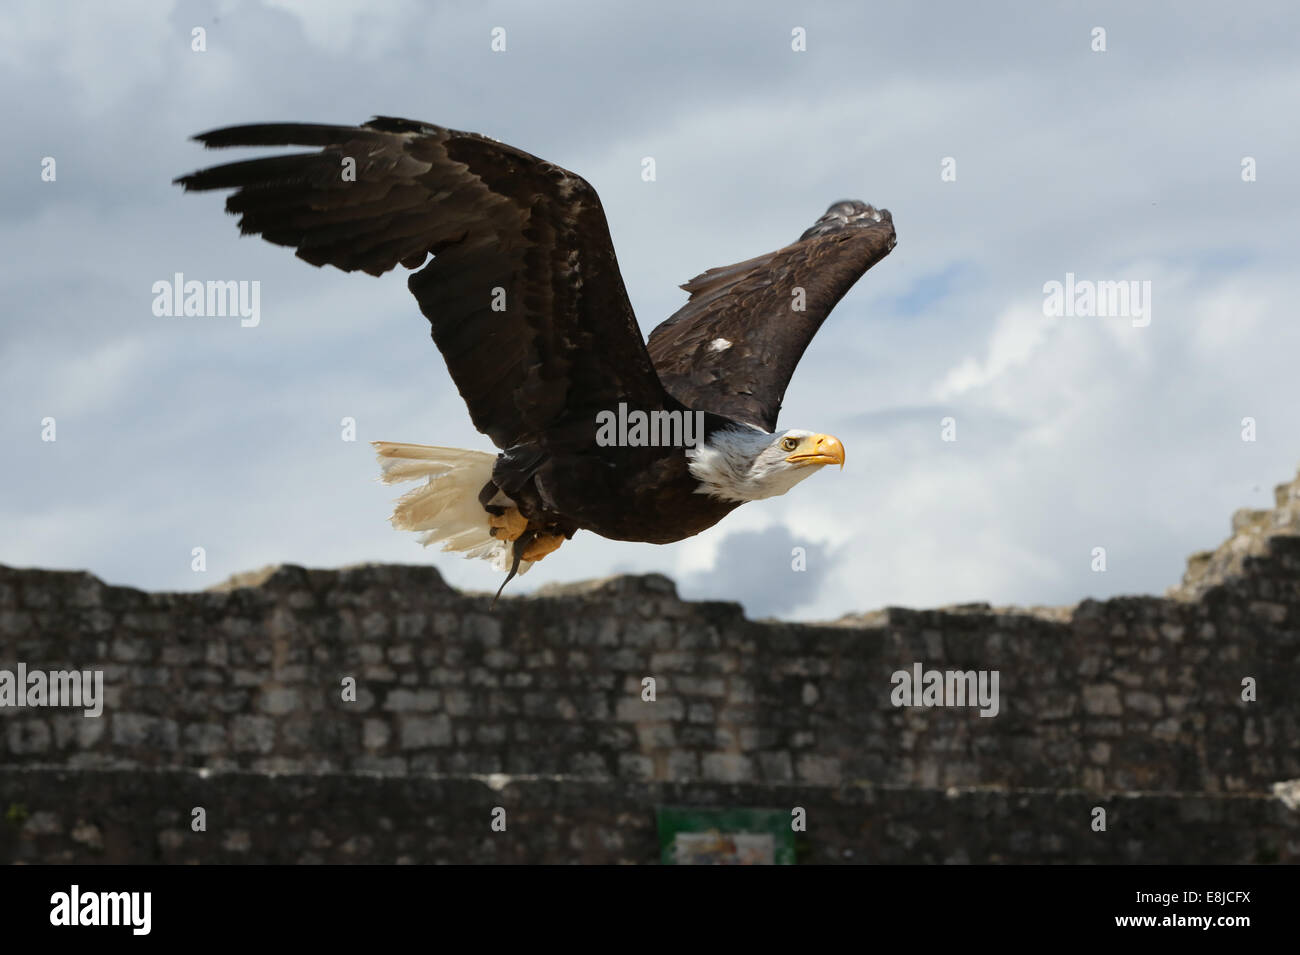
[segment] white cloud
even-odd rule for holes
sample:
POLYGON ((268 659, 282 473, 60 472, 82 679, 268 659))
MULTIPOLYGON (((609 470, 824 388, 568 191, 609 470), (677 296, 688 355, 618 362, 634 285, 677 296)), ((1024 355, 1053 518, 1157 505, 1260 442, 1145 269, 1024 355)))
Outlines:
POLYGON ((628 286, 647 330, 685 300, 675 283, 792 240, 830 201, 855 195, 893 210, 900 245, 838 306, 787 391, 783 423, 837 432, 849 451, 846 471, 822 473, 783 498, 747 505, 697 539, 658 548, 579 535, 511 590, 627 570, 659 570, 721 589, 714 596, 760 604, 783 577, 765 562, 752 576, 722 573, 744 550, 728 537, 748 531, 824 545, 829 568, 797 616, 825 617, 886 604, 1061 601, 1172 584, 1187 552, 1218 543, 1234 507, 1263 504, 1300 455, 1298 281, 1290 254, 1300 191, 1283 170, 1300 145, 1300 127, 1277 123, 1300 89, 1300 69, 1285 41, 1297 18, 1288 6, 1232 23, 1230 44, 1203 40, 1224 15, 1208 1, 1177 20, 1123 7, 1124 43, 1103 60, 1089 55, 1076 18, 1044 7, 999 16, 952 4, 946 29, 917 45, 917 12, 832 3, 808 12, 809 52, 788 51, 788 26, 754 13, 699 8, 499 5, 491 10, 413 5, 275 3, 92 5, 56 18, 45 4, 7 5, 0 15, 0 80, 23 95, 6 99, 0 235, 6 314, 0 333, 0 440, 6 445, 0 562, 86 567, 110 580, 148 587, 191 587, 264 562, 432 561, 457 585, 494 590, 500 578, 484 565, 422 550, 386 525, 393 491, 376 484, 365 440, 383 438, 483 447, 401 281, 313 270, 286 250, 239 237, 217 198, 183 196, 169 180, 216 158, 185 139, 222 123, 271 119, 350 120, 387 112, 481 130, 573 167, 601 190, 628 286), (177 272, 263 281, 263 325, 254 331, 169 323, 149 315, 149 283, 177 272), (1156 313, 1146 329, 1120 319, 1044 319, 1040 287, 1069 270, 1082 277, 1151 279, 1156 313), (898 308, 899 299, 955 265, 962 281, 918 310, 898 308), (40 444, 38 422, 55 400, 62 407, 58 447, 40 444), (210 547, 210 578, 196 582, 187 558, 196 541, 210 547), (491 56, 486 31, 498 21, 510 30, 510 53, 491 56), (189 53, 189 28, 209 23, 209 53, 189 53), (1111 571, 1093 575, 1086 556, 1095 545, 1108 547, 1111 571), (338 419, 358 417, 358 445, 339 441, 338 419), (1260 182, 1240 182, 1240 156, 1259 159, 1260 182), (39 183, 39 158, 55 154, 58 183, 39 183), (958 443, 939 441, 939 418, 958 418, 958 443), (657 156, 660 180, 640 181, 641 156, 657 156), (1242 444, 1239 420, 1257 417, 1260 441, 1242 444), (957 157, 958 182, 939 181, 940 158, 957 157), (999 44, 970 43, 997 28, 999 44))
POLYGON ((389 0, 383 4, 363 0, 263 0, 266 6, 292 14, 299 22, 308 40, 314 45, 334 54, 358 55, 367 60, 394 51, 402 42, 412 23, 429 17, 431 10, 429 6, 405 0, 389 0))
POLYGON ((935 400, 942 402, 987 385, 1010 369, 1025 364, 1046 340, 1056 323, 1043 314, 1041 307, 1019 306, 1004 311, 997 319, 984 361, 969 355, 956 367, 950 370, 934 390, 935 400))

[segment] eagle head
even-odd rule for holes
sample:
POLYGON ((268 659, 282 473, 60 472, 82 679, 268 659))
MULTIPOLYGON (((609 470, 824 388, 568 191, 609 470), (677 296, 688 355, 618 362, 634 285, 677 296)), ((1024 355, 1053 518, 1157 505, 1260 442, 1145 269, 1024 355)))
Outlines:
POLYGON ((740 502, 758 500, 783 494, 827 464, 844 465, 845 455, 843 444, 831 435, 794 429, 771 433, 754 428, 726 428, 713 433, 703 445, 687 450, 689 472, 700 484, 696 491, 722 500, 740 502))

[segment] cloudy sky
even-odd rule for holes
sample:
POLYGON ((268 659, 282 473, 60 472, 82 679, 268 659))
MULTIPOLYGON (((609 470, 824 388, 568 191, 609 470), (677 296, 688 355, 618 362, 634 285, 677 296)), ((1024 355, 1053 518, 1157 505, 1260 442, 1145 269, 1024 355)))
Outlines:
POLYGON ((893 211, 899 246, 840 303, 787 392, 781 424, 834 433, 846 443, 848 468, 821 472, 783 498, 747 505, 702 536, 670 547, 613 543, 582 532, 510 590, 629 571, 664 571, 688 597, 740 600, 751 614, 815 620, 886 605, 930 606, 962 601, 1039 604, 1162 590, 1179 579, 1187 554, 1222 541, 1234 508, 1265 505, 1300 460, 1300 327, 1295 224, 1300 218, 1300 62, 1295 55, 1300 14, 1291 3, 1096 4, 627 3, 58 2, 10 0, 0 13, 2 317, 0 321, 0 563, 90 570, 110 582, 154 589, 198 589, 266 563, 432 562, 456 586, 494 590, 500 576, 485 564, 425 550, 386 523, 394 490, 377 483, 370 439, 482 448, 403 279, 313 269, 282 248, 239 236, 218 195, 183 195, 170 179, 217 160, 186 137, 224 124, 286 120, 350 123, 387 113, 485 133, 578 171, 600 191, 631 298, 646 333, 686 299, 677 285, 704 270, 788 244, 835 199, 860 198, 893 211), (152 285, 174 275, 261 282, 261 322, 154 316, 152 285), (1150 318, 1044 315, 1044 283, 1077 280, 1150 282, 1150 318), (806 548, 807 570, 791 570, 792 548, 806 548), (343 418, 356 418, 357 441, 341 439, 343 418), (657 181, 640 178, 645 156, 655 157, 657 181), (192 570, 193 548, 206 549, 206 572, 192 570), (505 28, 506 51, 490 48, 495 27, 505 28), (1255 441, 1243 441, 1243 418, 1255 419, 1255 441))

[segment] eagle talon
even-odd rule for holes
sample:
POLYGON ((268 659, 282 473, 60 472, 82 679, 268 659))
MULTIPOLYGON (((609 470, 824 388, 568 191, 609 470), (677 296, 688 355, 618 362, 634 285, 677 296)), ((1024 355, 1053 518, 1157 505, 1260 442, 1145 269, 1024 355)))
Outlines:
POLYGON ((558 549, 566 539, 563 534, 538 534, 535 538, 523 551, 522 559, 531 562, 538 561, 558 549))
POLYGON ((528 521, 517 508, 511 507, 506 509, 499 515, 489 513, 488 518, 490 533, 493 538, 509 541, 514 541, 520 537, 528 527, 528 521))

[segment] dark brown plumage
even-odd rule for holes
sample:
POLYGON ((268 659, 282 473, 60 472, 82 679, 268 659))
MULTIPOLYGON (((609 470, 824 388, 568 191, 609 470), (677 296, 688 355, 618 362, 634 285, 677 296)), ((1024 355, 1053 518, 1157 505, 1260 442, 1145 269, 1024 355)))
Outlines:
POLYGON ((783 395, 800 358, 828 313, 861 275, 894 247, 890 214, 858 202, 837 202, 799 241, 767 255, 704 273, 683 286, 691 295, 686 305, 643 340, 623 284, 601 204, 593 187, 572 172, 487 137, 409 120, 381 117, 359 127, 306 124, 249 125, 217 130, 195 137, 207 147, 309 145, 318 150, 220 165, 175 180, 188 190, 235 189, 225 207, 239 217, 240 230, 292 248, 308 263, 379 275, 400 264, 415 271, 407 281, 476 427, 501 450, 490 483, 527 517, 529 534, 564 534, 585 528, 607 537, 660 543, 683 539, 709 527, 740 503, 695 493, 700 488, 680 447, 601 447, 596 440, 595 416, 622 403, 637 410, 707 411, 708 434, 745 424, 774 431, 783 395), (794 309, 795 289, 802 289, 803 310, 794 309))
POLYGON ((827 316, 858 278, 895 246, 891 213, 849 200, 836 203, 793 245, 734 265, 710 269, 681 286, 690 293, 690 301, 651 332, 648 349, 659 378, 668 391, 690 407, 701 407, 773 432, 785 391, 802 355, 827 316), (721 339, 732 343, 721 355, 711 352, 710 343, 721 339), (798 289, 803 292, 802 310, 795 310, 798 289))

